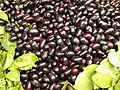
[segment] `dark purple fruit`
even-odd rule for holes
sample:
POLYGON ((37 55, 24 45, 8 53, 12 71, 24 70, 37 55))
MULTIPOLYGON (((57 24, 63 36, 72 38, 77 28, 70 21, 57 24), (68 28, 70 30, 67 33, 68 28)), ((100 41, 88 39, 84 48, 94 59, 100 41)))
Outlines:
POLYGON ((98 43, 92 45, 92 49, 98 49, 100 46, 100 44, 96 44, 98 43))
POLYGON ((30 73, 29 76, 30 79, 35 80, 33 79, 38 79, 38 74, 36 73, 30 73))
POLYGON ((77 68, 73 68, 71 72, 73 73, 71 74, 75 74, 74 75, 79 73, 79 70, 77 68))
POLYGON ((32 86, 37 88, 40 87, 40 82, 37 80, 33 80, 32 79, 31 84, 34 85, 32 86))
POLYGON ((42 83, 41 84, 41 89, 46 89, 48 85, 48 84, 44 82, 42 83))
POLYGON ((28 75, 26 74, 21 74, 20 78, 23 80, 26 79, 28 79, 28 75))
POLYGON ((30 81, 28 81, 25 88, 27 88, 24 90, 32 90, 32 86, 30 81))
POLYGON ((29 30, 30 34, 34 36, 39 35, 39 31, 36 29, 31 29, 29 30))

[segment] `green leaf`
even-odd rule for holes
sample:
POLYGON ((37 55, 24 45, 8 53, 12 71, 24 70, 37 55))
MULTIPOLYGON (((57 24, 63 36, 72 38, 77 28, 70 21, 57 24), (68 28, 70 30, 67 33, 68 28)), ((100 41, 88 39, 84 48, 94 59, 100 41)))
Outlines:
POLYGON ((0 50, 0 72, 4 71, 3 70, 3 68, 6 58, 6 52, 1 50, 0 50))
POLYGON ((113 78, 112 85, 113 87, 120 79, 120 72, 118 72, 118 74, 113 78))
POLYGON ((9 48, 12 47, 15 49, 16 47, 16 42, 11 42, 10 40, 10 36, 8 32, 5 32, 3 36, 3 38, 1 42, 2 47, 3 47, 7 50, 11 49, 9 48))
POLYGON ((19 89, 20 90, 24 90, 21 83, 20 82, 19 89))
POLYGON ((4 11, 0 10, 0 19, 4 20, 5 21, 9 22, 8 17, 6 13, 4 11))
POLYGON ((120 40, 118 43, 118 51, 120 51, 120 40))
POLYGON ((120 67, 120 61, 119 56, 120 52, 115 52, 115 50, 113 49, 109 52, 108 56, 109 60, 110 63, 116 67, 120 67))
POLYGON ((3 35, 5 31, 4 28, 4 26, 0 26, 0 35, 3 35))
POLYGON ((6 76, 5 77, 10 80, 13 81, 20 81, 20 71, 19 70, 16 70, 8 72, 6 76))
POLYGON ((66 81, 65 80, 64 85, 61 90, 75 90, 73 86, 70 82, 66 81))
POLYGON ((19 88, 17 87, 12 87, 8 88, 8 90, 19 90, 19 88))
POLYGON ((109 87, 108 90, 114 90, 114 87, 109 87))
POLYGON ((108 58, 104 59, 96 69, 96 72, 103 73, 108 73, 109 74, 114 78, 117 73, 118 73, 118 69, 115 67, 110 63, 108 58))
POLYGON ((104 73, 96 72, 98 73, 93 74, 92 79, 95 85, 96 85, 101 88, 107 88, 112 86, 112 81, 113 77, 108 73, 104 73))
POLYGON ((6 78, 7 85, 7 89, 8 88, 15 86, 13 85, 13 81, 10 80, 6 78))
POLYGON ((4 78, 1 78, 0 81, 0 90, 6 90, 6 86, 5 88, 6 82, 4 78))
POLYGON ((92 64, 88 66, 87 66, 84 71, 89 79, 90 78, 91 78, 93 74, 95 71, 95 70, 98 66, 99 65, 92 64))
POLYGON ((77 77, 77 78, 75 82, 74 88, 77 90, 83 90, 84 87, 84 90, 92 90, 93 88, 93 84, 91 80, 89 79, 85 73, 86 72, 84 72, 80 73, 77 77))
POLYGON ((18 8, 23 8, 24 5, 22 4, 18 6, 20 7, 18 8))
POLYGON ((14 47, 10 47, 7 53, 7 54, 4 66, 4 70, 10 67, 12 64, 14 60, 15 48, 14 47))
POLYGON ((115 83, 114 90, 120 90, 120 83, 117 83, 116 85, 115 83))
POLYGON ((37 60, 38 62, 38 57, 33 53, 29 52, 31 53, 24 54, 16 59, 13 64, 9 69, 9 70, 13 70, 15 68, 22 70, 25 70, 32 69, 33 65, 34 66, 36 65, 34 64, 37 60))
POLYGON ((94 90, 99 90, 101 88, 99 87, 94 84, 94 90))
POLYGON ((0 72, 0 79, 4 78, 5 74, 2 72, 0 72))
POLYGON ((96 69, 98 65, 93 64, 88 66, 87 66, 83 72, 78 75, 75 81, 75 83, 74 88, 78 90, 83 90, 84 87, 84 90, 90 90, 94 89, 94 86, 92 82, 92 75, 94 74, 95 70, 96 69), (82 77, 82 78, 81 79, 81 77, 82 77))

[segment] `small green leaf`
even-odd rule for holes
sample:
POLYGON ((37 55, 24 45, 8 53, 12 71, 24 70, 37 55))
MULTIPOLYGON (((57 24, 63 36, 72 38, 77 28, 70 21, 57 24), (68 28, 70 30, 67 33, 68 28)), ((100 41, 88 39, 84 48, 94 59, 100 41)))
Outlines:
POLYGON ((70 82, 66 81, 65 80, 64 85, 61 90, 75 90, 73 87, 73 86, 70 82))
POLYGON ((89 79, 90 78, 91 78, 93 74, 95 71, 95 70, 98 66, 99 65, 92 64, 88 66, 87 66, 84 71, 89 79))
POLYGON ((18 6, 20 7, 18 8, 23 8, 24 5, 22 4, 18 6))
POLYGON ((84 72, 80 73, 77 77, 77 78, 75 82, 74 88, 77 90, 84 90, 82 89, 87 90, 92 90, 93 88, 93 84, 91 80, 89 79, 85 73, 86 72, 84 72))
POLYGON ((6 86, 6 82, 4 78, 1 78, 0 81, 0 90, 5 90, 6 89, 5 84, 6 86))
POLYGON ((3 70, 4 65, 6 58, 6 52, 1 50, 0 50, 0 72, 4 71, 3 70))
POLYGON ((4 11, 0 10, 0 19, 4 20, 5 21, 9 22, 8 17, 6 13, 4 11))
POLYGON ((5 31, 4 28, 4 26, 0 26, 0 35, 3 35, 5 31))
POLYGON ((115 50, 113 49, 109 52, 108 56, 109 60, 110 63, 116 67, 120 67, 119 52, 115 52, 115 50))
POLYGON ((115 67, 110 63, 108 58, 104 59, 96 69, 96 72, 105 73, 107 73, 114 77, 116 77, 114 76, 118 73, 118 69, 115 67))
POLYGON ((118 43, 118 51, 120 51, 120 40, 118 43))
POLYGON ((1 42, 2 47, 3 47, 7 50, 11 49, 9 48, 12 47, 15 49, 16 47, 16 42, 11 42, 10 40, 10 36, 8 32, 5 32, 3 36, 3 38, 1 42))
POLYGON ((112 86, 112 82, 113 78, 109 73, 104 73, 96 72, 98 73, 93 74, 92 79, 95 85, 96 84, 98 87, 103 88, 107 88, 112 86))
POLYGON ((10 47, 7 53, 7 54, 4 66, 4 70, 10 67, 12 64, 14 60, 15 48, 11 47, 10 47))
POLYGON ((13 81, 20 81, 20 71, 19 70, 16 70, 8 72, 6 76, 5 77, 10 80, 13 81))
POLYGON ((33 65, 34 66, 36 65, 34 64, 37 60, 38 62, 38 57, 33 53, 29 52, 31 53, 24 54, 16 59, 13 64, 9 69, 9 70, 13 70, 15 68, 22 70, 25 70, 32 69, 33 65))
POLYGON ((96 69, 98 65, 93 64, 88 66, 87 66, 83 72, 78 75, 75 81, 75 83, 74 88, 78 90, 83 90, 84 87, 84 90, 90 90, 94 89, 94 86, 92 82, 92 76, 95 72, 95 68, 96 69), (82 77, 82 78, 81 79, 81 77, 82 77))

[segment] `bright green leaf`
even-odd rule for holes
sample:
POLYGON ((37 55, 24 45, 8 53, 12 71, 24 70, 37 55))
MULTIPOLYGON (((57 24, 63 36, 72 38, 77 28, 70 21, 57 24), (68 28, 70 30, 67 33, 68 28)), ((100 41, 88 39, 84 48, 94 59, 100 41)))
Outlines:
POLYGON ((112 81, 113 77, 108 73, 102 73, 98 72, 98 73, 93 74, 92 79, 95 85, 96 84, 98 87, 103 88, 107 88, 112 86, 112 81))
POLYGON ((118 51, 120 51, 120 40, 118 43, 118 51))
POLYGON ((113 87, 120 79, 120 72, 118 72, 118 74, 113 78, 112 85, 113 87))
POLYGON ((5 87, 6 83, 6 82, 4 78, 1 78, 0 81, 0 90, 5 90, 6 89, 6 85, 5 87))
POLYGON ((5 32, 3 36, 3 38, 1 42, 1 45, 7 50, 9 50, 11 47, 15 49, 16 47, 16 42, 11 42, 10 40, 10 36, 8 32, 5 32))
POLYGON ((0 37, 0 44, 3 38, 0 37))
POLYGON ((7 86, 7 88, 13 87, 13 81, 10 80, 6 78, 7 86))
POLYGON ((5 77, 10 80, 13 81, 20 81, 20 71, 19 70, 16 70, 8 72, 6 76, 5 77))
POLYGON ((95 71, 95 69, 96 69, 98 65, 93 64, 88 66, 87 66, 83 72, 78 75, 75 81, 75 83, 74 88, 78 90, 83 90, 84 87, 84 90, 90 90, 94 88, 94 86, 92 82, 92 76, 95 71), (82 78, 81 79, 81 77, 82 77, 82 78))
POLYGON ((19 89, 20 90, 24 90, 21 83, 20 82, 19 89))
POLYGON ((18 6, 20 7, 18 8, 23 8, 24 5, 22 4, 18 6))
POLYGON ((101 88, 99 87, 94 84, 94 90, 99 90, 101 88))
POLYGON ((91 78, 93 74, 95 71, 95 70, 98 66, 99 65, 92 64, 88 66, 87 66, 84 71, 89 79, 90 78, 91 78))
POLYGON ((116 85, 115 83, 114 90, 120 90, 120 83, 117 83, 116 85))
POLYGON ((106 59, 104 59, 96 69, 96 72, 105 73, 107 73, 114 77, 116 77, 114 76, 118 73, 118 69, 111 64, 108 59, 107 57, 106 59))
POLYGON ((8 88, 8 90, 19 90, 19 88, 17 87, 12 87, 8 88))
POLYGON ((109 87, 108 90, 114 90, 114 87, 109 87))
POLYGON ((12 64, 14 60, 15 48, 11 47, 10 47, 7 53, 7 54, 4 66, 4 70, 10 67, 12 64))
POLYGON ((2 72, 0 72, 0 79, 4 78, 5 74, 2 72))
POLYGON ((6 52, 1 50, 0 50, 0 72, 4 71, 3 70, 3 68, 6 58, 6 52))
POLYGON ((6 13, 4 11, 0 10, 0 19, 4 20, 5 21, 9 22, 8 17, 6 13))
POLYGON ((24 54, 16 59, 12 66, 11 66, 9 70, 11 70, 15 68, 17 68, 21 70, 25 70, 32 69, 33 65, 34 66, 36 65, 34 64, 37 60, 38 62, 38 57, 33 53, 29 52, 31 53, 24 54))
POLYGON ((84 90, 82 89, 87 90, 91 90, 95 87, 93 87, 93 83, 92 83, 91 79, 88 78, 85 72, 83 72, 79 74, 76 79, 74 87, 76 90, 84 90))
POLYGON ((4 28, 4 26, 0 26, 0 35, 3 35, 5 31, 4 28))
POLYGON ((116 67, 120 67, 120 63, 119 56, 118 57, 119 52, 115 52, 115 50, 113 49, 109 52, 108 56, 110 63, 116 67))
POLYGON ((73 87, 73 86, 70 82, 66 81, 65 80, 64 85, 61 90, 75 90, 73 87))

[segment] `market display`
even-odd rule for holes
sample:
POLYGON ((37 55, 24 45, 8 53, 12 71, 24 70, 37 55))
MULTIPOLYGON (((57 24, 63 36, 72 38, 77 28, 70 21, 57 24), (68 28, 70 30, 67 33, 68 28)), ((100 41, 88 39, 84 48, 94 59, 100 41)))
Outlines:
MULTIPOLYGON (((6 33, 10 33, 10 42, 16 42, 17 44, 15 51, 14 59, 18 58, 22 55, 32 52, 37 56, 39 60, 35 63, 36 65, 30 70, 22 71, 20 75, 22 85, 25 90, 61 90, 63 86, 65 81, 68 80, 71 84, 75 84, 75 81, 79 73, 83 71, 85 67, 91 64, 100 64, 101 61, 106 58, 110 50, 113 49, 117 50, 117 44, 120 39, 120 1, 108 0, 3 0, 0 4, 0 26, 5 26, 6 33), (2 10, 7 16, 9 20, 2 18, 2 10)), ((7 42, 3 39, 1 43, 2 47, 6 49, 5 43, 7 42)))

